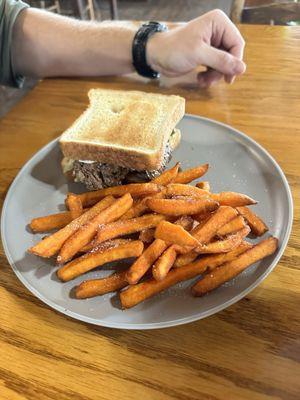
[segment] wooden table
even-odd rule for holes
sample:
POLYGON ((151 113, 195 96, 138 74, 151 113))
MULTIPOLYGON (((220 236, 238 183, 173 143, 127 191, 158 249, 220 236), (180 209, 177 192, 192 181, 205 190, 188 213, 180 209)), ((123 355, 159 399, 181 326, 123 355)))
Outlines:
MULTIPOLYGON (((299 28, 243 26, 242 31, 247 41, 246 58, 248 66, 246 75, 231 86, 220 84, 206 91, 193 91, 180 88, 170 88, 162 91, 178 93, 187 98, 187 112, 213 118, 231 125, 243 131, 264 146, 275 158, 284 170, 293 191, 295 206, 295 219, 293 232, 287 250, 275 270, 262 284, 243 300, 212 317, 183 326, 153 331, 124 331, 92 326, 71 319, 52 310, 28 292, 14 275, 1 249, 0 252, 0 399, 57 399, 61 400, 122 399, 165 400, 169 399, 198 400, 285 399, 298 400, 300 396, 300 320, 299 316, 300 296, 300 200, 300 99, 299 28)), ((88 88, 101 87, 158 91, 163 90, 154 84, 137 83, 124 78, 114 79, 109 78, 98 80, 44 80, 0 122, 0 195, 2 203, 8 187, 24 163, 42 146, 60 134, 80 113, 86 106, 88 88)))

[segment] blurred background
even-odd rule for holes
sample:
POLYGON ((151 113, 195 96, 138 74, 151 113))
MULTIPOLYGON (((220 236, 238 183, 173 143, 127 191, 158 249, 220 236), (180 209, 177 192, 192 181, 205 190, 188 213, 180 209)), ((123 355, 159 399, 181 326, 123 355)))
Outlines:
POLYGON ((32 5, 39 6, 41 2, 47 7, 55 6, 62 14, 75 16, 84 19, 94 18, 98 20, 114 19, 129 20, 133 19, 138 20, 145 19, 183 21, 191 19, 198 15, 215 8, 220 8, 229 13, 231 0, 173 0, 66 0, 50 1, 28 1, 32 5))
MULTIPOLYGON (((49 0, 37 1, 25 1, 32 6, 52 12, 84 20, 138 20, 181 21, 187 21, 213 9, 217 8, 221 9, 236 23, 266 24, 269 25, 300 25, 300 0, 49 0)), ((0 85, 0 117, 6 113, 25 95, 35 86, 36 80, 28 79, 22 89, 7 88, 0 85)))

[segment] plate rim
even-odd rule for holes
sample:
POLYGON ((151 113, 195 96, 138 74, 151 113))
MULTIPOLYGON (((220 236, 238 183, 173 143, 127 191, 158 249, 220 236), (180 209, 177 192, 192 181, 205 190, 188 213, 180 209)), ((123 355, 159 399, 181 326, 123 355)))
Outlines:
POLYGON ((253 283, 240 293, 222 304, 211 308, 208 310, 192 316, 164 322, 140 323, 136 324, 128 323, 120 323, 108 322, 104 320, 91 318, 69 310, 59 305, 45 297, 29 283, 20 271, 16 267, 9 250, 5 234, 4 219, 13 190, 21 176, 23 171, 37 154, 50 148, 58 141, 59 137, 54 139, 35 152, 26 162, 21 168, 11 184, 6 194, 1 213, 1 233, 2 243, 5 255, 13 271, 17 277, 26 288, 41 301, 51 308, 61 313, 77 320, 99 326, 118 329, 135 330, 145 330, 165 328, 186 324, 200 320, 215 314, 236 303, 244 297, 260 284, 271 272, 275 267, 279 261, 287 246, 291 232, 293 223, 293 199, 290 187, 287 178, 278 163, 268 151, 261 145, 249 136, 235 128, 222 122, 209 118, 186 113, 182 119, 193 119, 207 122, 211 124, 220 126, 234 132, 238 137, 242 137, 246 141, 250 142, 252 146, 257 147, 271 162, 275 168, 281 179, 287 196, 288 216, 287 228, 280 247, 273 261, 265 271, 253 283))

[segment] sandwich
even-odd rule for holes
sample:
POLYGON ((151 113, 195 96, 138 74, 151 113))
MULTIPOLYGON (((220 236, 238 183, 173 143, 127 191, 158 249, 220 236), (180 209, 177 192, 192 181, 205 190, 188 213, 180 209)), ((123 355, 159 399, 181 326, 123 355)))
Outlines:
POLYGON ((183 117, 185 110, 185 99, 178 96, 142 92, 100 89, 93 89, 88 92, 89 105, 86 110, 62 135, 60 139, 60 145, 63 155, 62 164, 63 172, 74 181, 82 183, 90 190, 94 190, 127 183, 149 180, 157 176, 163 171, 170 159, 172 152, 178 145, 180 141, 180 131, 175 126, 183 117))

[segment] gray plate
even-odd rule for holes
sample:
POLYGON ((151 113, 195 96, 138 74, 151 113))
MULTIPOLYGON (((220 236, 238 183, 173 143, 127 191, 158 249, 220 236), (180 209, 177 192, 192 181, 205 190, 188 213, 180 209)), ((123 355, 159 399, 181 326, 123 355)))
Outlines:
POLYGON ((205 178, 211 182, 213 191, 231 190, 245 193, 260 201, 254 210, 262 216, 270 228, 270 233, 279 238, 279 249, 275 254, 252 266, 232 281, 202 298, 193 298, 190 293, 191 281, 180 284, 157 296, 129 310, 123 311, 119 309, 117 296, 113 294, 86 300, 77 300, 72 298, 71 289, 84 279, 102 277, 111 273, 112 266, 94 271, 67 283, 60 283, 56 277, 53 260, 45 260, 26 253, 26 249, 36 243, 44 235, 33 235, 26 228, 26 224, 34 217, 56 212, 63 209, 64 197, 68 190, 68 186, 61 172, 59 146, 56 140, 45 146, 26 163, 12 184, 6 198, 2 212, 1 231, 5 253, 16 275, 29 290, 44 302, 58 311, 80 320, 98 325, 127 329, 149 329, 167 327, 191 322, 211 315, 236 302, 257 286, 271 271, 275 266, 286 247, 291 230, 293 209, 291 193, 285 176, 276 162, 262 147, 245 135, 225 125, 207 119, 186 115, 180 123, 180 128, 183 134, 182 142, 173 157, 172 164, 180 160, 184 169, 207 161, 211 166, 205 178))

